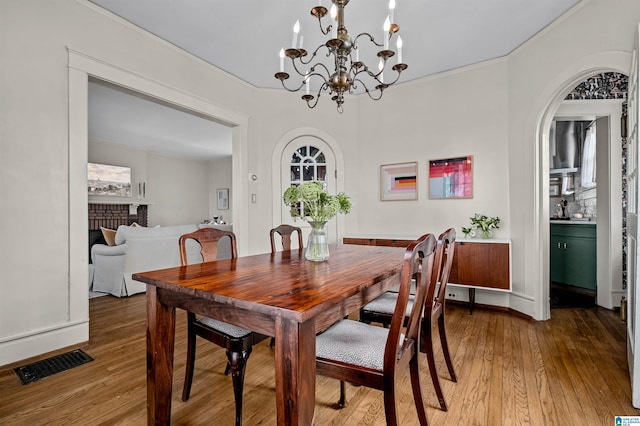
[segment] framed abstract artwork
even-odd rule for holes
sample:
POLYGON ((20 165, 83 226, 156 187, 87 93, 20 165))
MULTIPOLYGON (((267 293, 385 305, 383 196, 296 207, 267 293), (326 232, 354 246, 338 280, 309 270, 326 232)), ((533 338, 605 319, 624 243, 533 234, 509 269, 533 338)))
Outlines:
POLYGON ((417 182, 418 182, 418 162, 410 162, 408 163, 389 164, 380 166, 380 197, 382 201, 410 200, 414 200, 418 198, 417 182))
POLYGON ((472 156, 465 156, 463 157, 449 158, 429 161, 429 199, 438 199, 473 198, 473 176, 472 172, 473 160, 472 156))

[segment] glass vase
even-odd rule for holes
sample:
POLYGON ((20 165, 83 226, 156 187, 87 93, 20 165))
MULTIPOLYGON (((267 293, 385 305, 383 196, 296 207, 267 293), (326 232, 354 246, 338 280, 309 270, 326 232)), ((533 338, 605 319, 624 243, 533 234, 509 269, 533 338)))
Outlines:
POLYGON ((484 239, 488 239, 492 238, 492 231, 488 229, 486 230, 482 230, 482 238, 484 239))
POLYGON ((305 255, 306 259, 311 261, 320 262, 327 260, 329 257, 329 253, 328 240, 325 227, 327 221, 310 221, 308 222, 311 227, 311 231, 309 235, 305 255))

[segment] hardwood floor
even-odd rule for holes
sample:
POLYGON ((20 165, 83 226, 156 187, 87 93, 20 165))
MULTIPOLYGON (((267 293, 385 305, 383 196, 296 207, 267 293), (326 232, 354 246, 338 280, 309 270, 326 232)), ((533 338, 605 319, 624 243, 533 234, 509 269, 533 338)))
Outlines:
MULTIPOLYGON (((615 415, 640 415, 631 405, 625 346, 625 327, 615 313, 599 308, 553 310, 551 321, 535 322, 501 312, 478 309, 470 316, 466 307, 447 305, 447 319, 450 347, 459 381, 455 384, 448 380, 441 352, 436 354, 442 384, 449 407, 449 412, 440 412, 423 356, 422 376, 430 425, 613 425, 615 415)), ((9 365, 0 371, 0 425, 146 425, 145 295, 137 295, 130 298, 99 297, 90 301, 90 342, 82 347, 95 361, 28 385, 22 385, 9 365)), ((177 322, 172 425, 234 425, 234 409, 231 379, 223 375, 226 359, 222 349, 200 338, 191 397, 185 404, 180 399, 184 373, 186 313, 178 311, 177 322)), ((338 381, 317 377, 315 424, 320 425, 385 425, 382 394, 377 391, 348 385, 348 404, 343 410, 336 409, 339 392, 338 381)), ((275 425, 275 398, 273 364, 273 352, 267 340, 255 346, 247 367, 244 400, 244 425, 275 425)), ((409 379, 406 375, 401 377, 397 388, 402 425, 418 424, 409 379)))

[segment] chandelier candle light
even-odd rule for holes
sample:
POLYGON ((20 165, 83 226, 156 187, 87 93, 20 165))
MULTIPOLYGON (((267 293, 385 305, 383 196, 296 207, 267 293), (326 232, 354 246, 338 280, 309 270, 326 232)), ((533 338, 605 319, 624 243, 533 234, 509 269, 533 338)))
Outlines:
POLYGON ((330 35, 330 39, 315 49, 308 59, 308 53, 303 47, 303 37, 300 33, 300 21, 296 21, 293 28, 292 44, 290 48, 280 50, 280 70, 274 77, 281 81, 284 88, 292 92, 300 90, 305 86, 305 94, 301 98, 306 101, 309 108, 315 108, 322 92, 327 92, 336 103, 339 113, 343 112, 344 93, 353 94, 360 84, 372 100, 380 100, 384 90, 398 81, 400 75, 408 66, 402 62, 402 39, 398 36, 396 41, 397 63, 390 68, 396 72, 395 79, 388 83, 384 83, 384 73, 388 60, 396 55, 396 51, 390 50, 390 40, 399 30, 399 25, 395 24, 395 0, 389 0, 389 14, 384 21, 383 30, 383 43, 378 43, 370 33, 361 33, 352 39, 344 23, 344 9, 350 0, 331 0, 333 4, 330 13, 332 23, 325 28, 322 23, 322 19, 329 11, 320 3, 311 9, 311 15, 318 19, 320 30, 323 35, 330 35), (360 61, 360 54, 358 42, 361 38, 382 49, 377 52, 379 60, 377 72, 372 71, 364 62, 360 61), (303 79, 298 87, 290 88, 285 85, 290 76, 285 70, 284 57, 290 58, 294 71, 303 79), (326 58, 332 58, 333 70, 319 60, 318 54, 326 48, 326 58), (320 85, 316 95, 310 94, 310 83, 314 81, 319 81, 320 85))

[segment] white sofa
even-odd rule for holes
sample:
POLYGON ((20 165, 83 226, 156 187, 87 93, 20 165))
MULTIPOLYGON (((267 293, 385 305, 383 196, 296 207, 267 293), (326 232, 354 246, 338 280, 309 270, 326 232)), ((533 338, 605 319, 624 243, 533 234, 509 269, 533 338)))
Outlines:
MULTIPOLYGON (((131 279, 133 273, 179 266, 180 262, 178 240, 181 235, 196 231, 200 227, 207 226, 232 231, 232 225, 182 225, 151 228, 120 225, 117 230, 115 238, 115 247, 96 243, 91 250, 91 255, 93 267, 93 276, 92 291, 107 293, 117 297, 129 296, 146 291, 146 284, 131 279)), ((190 239, 187 243, 187 255, 190 263, 197 263, 202 262, 199 245, 190 239)), ((224 239, 221 243, 218 253, 218 259, 229 258, 231 253, 228 239, 224 239)))

